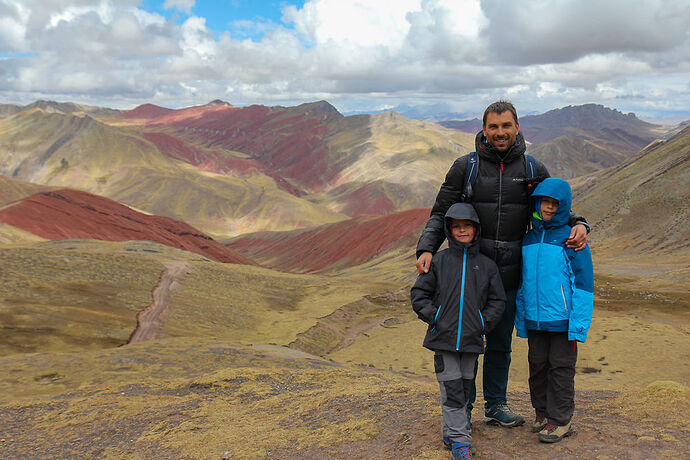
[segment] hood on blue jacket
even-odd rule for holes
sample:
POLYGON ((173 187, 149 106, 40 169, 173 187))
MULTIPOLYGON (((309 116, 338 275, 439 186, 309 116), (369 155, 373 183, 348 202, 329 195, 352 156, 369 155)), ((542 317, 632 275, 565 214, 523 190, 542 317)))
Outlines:
POLYGON ((531 196, 531 201, 532 221, 540 225, 553 226, 559 226, 567 224, 569 220, 572 200, 572 195, 571 188, 568 182, 559 178, 547 178, 538 184, 531 196), (558 210, 550 221, 544 221, 541 217, 540 209, 541 197, 550 197, 558 200, 559 204, 558 210))
POLYGON ((480 222, 477 214, 473 206, 468 203, 455 203, 447 211, 444 218, 444 229, 446 237, 451 248, 461 248, 473 246, 478 243, 481 232, 480 222), (469 220, 475 223, 476 233, 474 240, 470 243, 462 243, 454 239, 450 230, 450 219, 469 220))

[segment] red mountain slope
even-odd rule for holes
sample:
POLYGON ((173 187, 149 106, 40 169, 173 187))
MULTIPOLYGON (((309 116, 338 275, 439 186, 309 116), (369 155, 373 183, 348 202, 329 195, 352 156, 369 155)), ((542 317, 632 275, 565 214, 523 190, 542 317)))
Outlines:
POLYGON ((159 117, 163 117, 172 113, 176 112, 175 110, 154 105, 155 104, 144 104, 139 106, 132 110, 124 112, 123 116, 128 119, 147 120, 159 117))
POLYGON ((201 149, 190 143, 168 134, 160 132, 144 132, 143 137, 154 144, 164 156, 176 159, 195 166, 201 170, 225 175, 232 174, 246 174, 253 170, 259 171, 274 179, 280 188, 298 197, 303 195, 300 189, 285 181, 280 175, 275 173, 259 162, 250 158, 238 158, 211 150, 201 149))
POLYGON ((358 265, 366 262, 397 246, 404 240, 418 238, 420 227, 425 224, 429 216, 429 209, 414 209, 379 217, 363 217, 326 225, 311 229, 286 232, 266 232, 240 237, 230 242, 227 246, 267 266, 283 270, 303 273, 336 268, 344 268, 358 265))
MULTIPOLYGON (((142 106, 124 115, 129 121, 143 124, 149 129, 172 129, 175 136, 208 149, 221 149, 244 152, 267 169, 310 190, 317 190, 331 181, 339 171, 330 164, 326 140, 330 122, 344 117, 327 102, 318 102, 289 108, 260 106, 234 107, 228 104, 212 104, 165 112, 142 106)), ((224 165, 217 165, 218 170, 224 165)))
POLYGON ((85 192, 69 189, 62 189, 36 194, 0 210, 0 221, 51 240, 74 238, 84 238, 111 241, 148 240, 196 253, 220 262, 255 265, 252 261, 216 241, 185 223, 171 218, 140 213, 115 201, 85 192))

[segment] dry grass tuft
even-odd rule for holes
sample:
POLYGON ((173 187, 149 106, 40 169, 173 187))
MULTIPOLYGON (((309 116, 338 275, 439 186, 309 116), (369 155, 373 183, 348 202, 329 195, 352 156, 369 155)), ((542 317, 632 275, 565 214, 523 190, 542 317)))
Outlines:
MULTIPOLYGON (((641 389, 633 389, 625 391, 617 400, 619 413, 629 418, 645 421, 653 421, 664 428, 677 428, 687 427, 687 409, 690 405, 690 387, 674 381, 656 381, 641 389)), ((686 432, 690 431, 686 428, 686 432)))

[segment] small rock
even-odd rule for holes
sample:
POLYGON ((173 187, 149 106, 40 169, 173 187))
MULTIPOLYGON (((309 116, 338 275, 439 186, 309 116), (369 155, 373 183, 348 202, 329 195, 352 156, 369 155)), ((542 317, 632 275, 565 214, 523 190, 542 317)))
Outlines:
POLYGON ((230 451, 225 451, 222 457, 222 460, 230 460, 232 457, 232 453, 230 451))
POLYGON ((411 438, 412 437, 408 434, 404 432, 401 432, 398 437, 397 439, 397 443, 400 444, 405 444, 409 442, 411 438))

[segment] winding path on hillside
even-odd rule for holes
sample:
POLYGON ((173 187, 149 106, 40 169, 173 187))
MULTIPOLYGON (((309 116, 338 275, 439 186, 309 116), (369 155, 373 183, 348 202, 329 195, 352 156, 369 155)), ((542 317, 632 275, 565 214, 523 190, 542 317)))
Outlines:
POLYGON ((146 308, 137 314, 137 326, 126 343, 134 343, 157 338, 163 325, 172 312, 171 294, 180 287, 185 276, 190 272, 192 268, 190 264, 185 262, 164 262, 163 264, 166 268, 162 273, 159 281, 152 293, 153 299, 152 303, 146 308))

